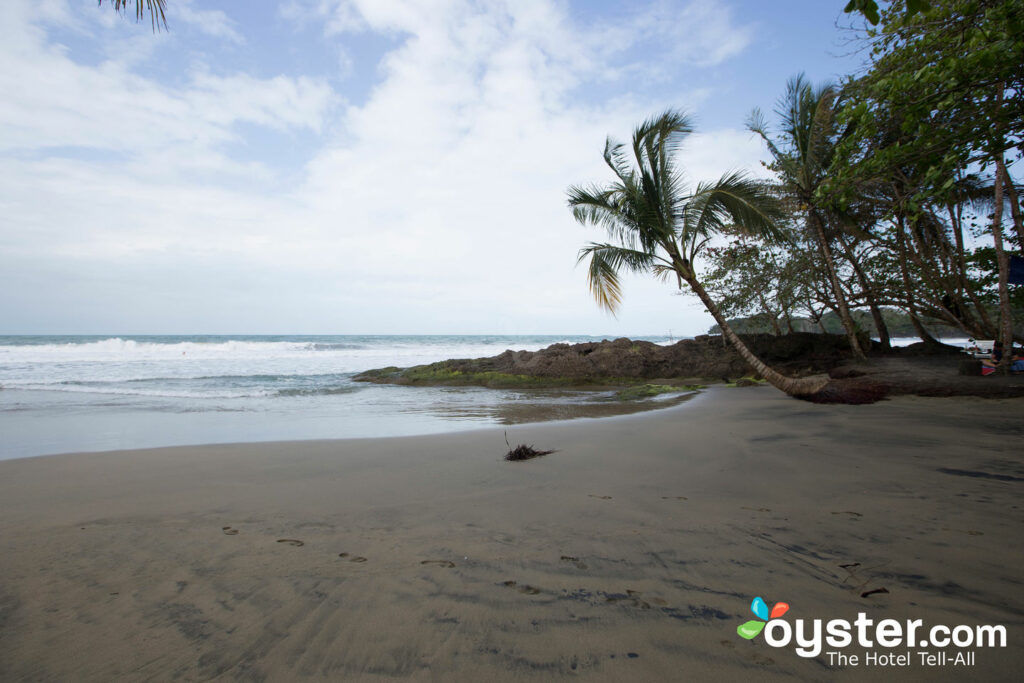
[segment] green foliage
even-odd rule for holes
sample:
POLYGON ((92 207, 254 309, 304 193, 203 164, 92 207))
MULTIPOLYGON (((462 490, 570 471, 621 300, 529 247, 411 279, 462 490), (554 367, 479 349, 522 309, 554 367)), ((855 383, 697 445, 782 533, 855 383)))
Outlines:
POLYGON ((395 374, 394 378, 400 380, 403 384, 436 386, 441 385, 456 385, 483 386, 495 388, 539 387, 562 386, 572 384, 577 381, 569 378, 551 378, 495 372, 465 372, 451 368, 446 361, 433 364, 413 367, 402 370, 395 374))
POLYGON ((492 388, 519 389, 569 388, 604 388, 630 386, 642 384, 644 379, 632 377, 600 377, 536 376, 488 371, 467 371, 453 367, 452 361, 441 361, 436 363, 405 368, 391 367, 369 370, 359 374, 353 379, 360 381, 417 386, 479 386, 492 388))
MULTIPOLYGON (((856 12, 862 14, 871 25, 877 25, 880 19, 879 10, 876 0, 850 0, 843 10, 846 14, 856 12)), ((905 16, 909 17, 917 13, 928 9, 929 5, 928 0, 906 0, 905 16)))
POLYGON ((911 183, 903 191, 896 209, 913 216, 929 201, 942 201, 954 193, 957 171, 977 162, 985 165, 1011 148, 1020 147, 1024 101, 1024 7, 1018 0, 934 0, 926 10, 907 16, 891 7, 882 13, 881 29, 871 37, 873 67, 860 78, 849 80, 843 89, 843 106, 838 119, 847 129, 832 168, 832 181, 819 191, 847 201, 873 183, 886 182, 896 176, 911 183))

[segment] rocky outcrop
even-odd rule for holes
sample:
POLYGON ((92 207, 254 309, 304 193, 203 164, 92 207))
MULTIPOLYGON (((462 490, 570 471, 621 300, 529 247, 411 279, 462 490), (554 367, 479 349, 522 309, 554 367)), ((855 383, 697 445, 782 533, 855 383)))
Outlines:
MULTIPOLYGON (((535 352, 509 350, 495 357, 476 359, 455 359, 413 368, 387 368, 369 371, 354 378, 358 381, 406 384, 480 384, 490 386, 514 384, 517 377, 525 384, 610 384, 658 379, 735 378, 753 374, 751 369, 738 354, 718 336, 705 335, 666 346, 623 338, 607 341, 576 344, 556 344, 535 352)), ((796 376, 827 371, 850 357, 844 336, 807 333, 797 333, 784 336, 752 335, 743 337, 755 354, 780 371, 796 376)))

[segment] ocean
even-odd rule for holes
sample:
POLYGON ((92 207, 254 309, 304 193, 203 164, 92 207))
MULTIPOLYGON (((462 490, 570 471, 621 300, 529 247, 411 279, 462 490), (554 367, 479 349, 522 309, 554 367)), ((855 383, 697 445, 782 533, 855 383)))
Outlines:
MULTIPOLYGON (((602 392, 497 390, 471 387, 425 388, 367 384, 352 381, 353 375, 371 368, 422 364, 446 359, 493 356, 507 350, 536 350, 558 342, 598 341, 606 337, 570 335, 510 336, 257 336, 247 335, 121 336, 0 336, 0 460, 57 453, 213 443, 416 435, 524 422, 541 417, 569 417, 592 414, 581 408, 611 402, 611 396, 602 392)), ((669 337, 636 337, 659 343, 672 343, 669 337)))

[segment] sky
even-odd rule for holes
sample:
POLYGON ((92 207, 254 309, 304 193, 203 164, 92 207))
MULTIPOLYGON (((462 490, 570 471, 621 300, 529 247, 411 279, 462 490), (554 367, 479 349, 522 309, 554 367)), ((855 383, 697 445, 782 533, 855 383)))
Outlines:
POLYGON ((532 0, 289 0, 282 3, 167 0, 168 31, 157 32, 92 1, 4 0, 0 5, 0 272, 0 334, 497 334, 696 335, 714 323, 695 298, 653 278, 627 277, 621 309, 614 317, 597 307, 587 288, 585 266, 575 264, 579 248, 603 233, 575 222, 566 203, 567 186, 611 180, 601 157, 606 136, 627 140, 638 122, 671 108, 688 112, 697 127, 679 156, 689 182, 740 169, 763 175, 766 152, 744 123, 755 106, 770 114, 790 77, 803 71, 814 82, 837 79, 861 66, 841 0, 667 0, 656 2, 532 0))

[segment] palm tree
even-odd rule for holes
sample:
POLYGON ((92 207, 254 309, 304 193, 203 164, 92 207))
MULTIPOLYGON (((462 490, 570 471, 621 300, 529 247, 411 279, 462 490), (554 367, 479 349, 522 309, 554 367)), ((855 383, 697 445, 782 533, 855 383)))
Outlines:
MULTIPOLYGON (((166 0, 135 0, 135 14, 137 22, 143 19, 145 11, 148 8, 150 15, 152 27, 154 31, 159 31, 161 24, 165 30, 167 27, 165 12, 166 0)), ((109 0, 118 14, 124 14, 129 3, 129 0, 109 0)), ((102 5, 103 0, 98 0, 98 5, 102 5)))
POLYGON ((758 359, 737 336, 697 278, 694 262, 711 237, 733 230, 774 240, 782 236, 775 223, 781 211, 760 183, 739 172, 727 174, 714 183, 699 183, 688 192, 672 158, 682 141, 693 131, 689 119, 682 113, 669 111, 640 125, 634 132, 631 151, 623 144, 607 140, 603 157, 617 179, 609 185, 575 186, 568 188, 569 204, 578 222, 605 228, 612 243, 590 243, 580 250, 579 263, 589 258, 588 285, 600 305, 614 313, 621 301, 620 272, 628 271, 675 278, 680 289, 685 282, 702 301, 734 348, 755 371, 789 395, 808 395, 818 392, 829 380, 819 377, 796 379, 783 376, 758 359))
MULTIPOLYGON (((774 159, 784 187, 806 212, 807 227, 824 261, 839 316, 854 354, 861 359, 865 358, 840 280, 831 246, 831 237, 827 233, 827 209, 816 196, 816 192, 825 178, 834 153, 834 145, 831 138, 834 126, 834 105, 836 94, 832 85, 824 85, 814 88, 801 74, 788 81, 786 94, 780 101, 777 112, 781 120, 781 138, 778 143, 769 137, 767 123, 759 110, 755 109, 748 123, 748 128, 762 137, 774 159)), ((867 236, 848 225, 858 238, 867 236)))

